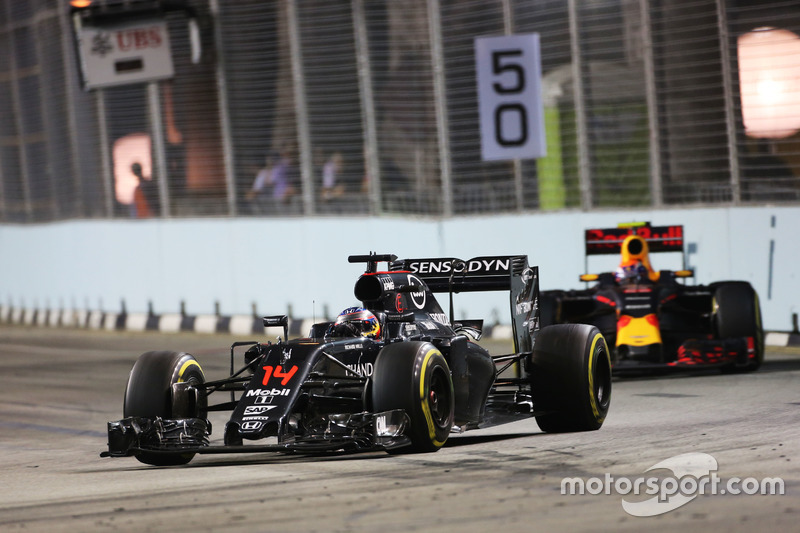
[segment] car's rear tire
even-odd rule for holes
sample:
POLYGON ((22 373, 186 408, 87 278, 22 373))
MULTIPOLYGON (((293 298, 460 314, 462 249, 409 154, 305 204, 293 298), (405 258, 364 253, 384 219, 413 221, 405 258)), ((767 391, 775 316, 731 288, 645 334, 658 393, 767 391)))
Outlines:
POLYGON ((731 338, 752 337, 754 341, 754 356, 745 367, 732 367, 728 370, 741 371, 755 371, 761 366, 764 356, 764 337, 758 295, 748 282, 735 281, 719 284, 715 289, 713 301, 713 323, 718 338, 722 340, 731 338))
POLYGON ((372 404, 375 412, 403 409, 409 417, 409 426, 406 432, 411 441, 410 446, 389 450, 393 452, 431 452, 443 447, 453 426, 455 405, 451 373, 447 363, 440 351, 428 342, 402 342, 388 345, 382 349, 376 360, 372 381, 372 404))
POLYGON ((546 327, 538 332, 528 367, 534 411, 543 413, 535 416, 538 425, 544 432, 567 432, 597 430, 601 427, 609 410, 612 380, 609 352, 605 339, 596 327, 584 324, 566 324, 546 327))
MULTIPOLYGON (((173 397, 172 384, 183 382, 205 383, 204 375, 201 367, 192 355, 182 352, 152 351, 142 354, 136 361, 131 371, 126 388, 123 409, 124 417, 161 418, 165 419, 184 418, 206 418, 207 414, 204 402, 193 401, 185 396, 173 397)), ((194 457, 195 453, 175 454, 140 453, 135 456, 142 463, 158 466, 164 466, 186 464, 194 457)))

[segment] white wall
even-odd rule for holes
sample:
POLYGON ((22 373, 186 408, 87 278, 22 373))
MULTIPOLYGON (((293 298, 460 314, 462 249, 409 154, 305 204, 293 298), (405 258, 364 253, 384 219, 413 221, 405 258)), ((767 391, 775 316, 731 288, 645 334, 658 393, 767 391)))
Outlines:
MULTIPOLYGON (((331 315, 355 302, 351 288, 364 266, 347 264, 347 256, 373 251, 407 257, 451 256, 466 259, 480 255, 527 253, 531 265, 540 265, 541 289, 581 288, 578 276, 584 272, 583 230, 590 227, 612 227, 621 222, 648 220, 654 225, 683 224, 686 245, 694 244, 696 252, 688 257, 689 266, 695 268, 697 284, 733 278, 750 281, 759 293, 766 327, 775 330, 791 330, 791 313, 800 313, 800 242, 796 236, 800 223, 800 207, 745 207, 645 211, 571 212, 458 218, 439 220, 404 218, 219 219, 127 221, 76 221, 26 226, 0 225, 0 304, 14 307, 119 311, 123 298, 129 312, 145 311, 150 300, 156 313, 176 312, 184 300, 188 314, 211 313, 219 300, 222 314, 249 313, 254 302, 260 314, 285 313, 291 303, 295 317, 321 317, 326 304, 331 315), (771 291, 769 287, 771 242, 773 246, 771 291)), ((456 295, 457 317, 464 313, 476 318, 509 320, 506 295, 456 295)), ((656 269, 681 267, 681 254, 656 254, 650 259, 656 269)), ((589 271, 612 270, 619 259, 613 256, 596 256, 589 259, 589 271)))

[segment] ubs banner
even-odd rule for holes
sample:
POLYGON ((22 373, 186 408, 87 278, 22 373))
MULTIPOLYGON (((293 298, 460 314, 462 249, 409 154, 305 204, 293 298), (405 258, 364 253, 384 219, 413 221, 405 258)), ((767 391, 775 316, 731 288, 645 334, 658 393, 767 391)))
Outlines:
POLYGON ((543 157, 546 153, 541 82, 541 60, 539 34, 534 33, 508 36, 475 38, 475 55, 480 118, 482 153, 482 160, 501 160, 543 157))
POLYGON ((118 24, 97 26, 81 25, 77 32, 80 56, 85 89, 89 89, 169 78, 173 77, 173 68, 167 22, 158 18, 118 24))

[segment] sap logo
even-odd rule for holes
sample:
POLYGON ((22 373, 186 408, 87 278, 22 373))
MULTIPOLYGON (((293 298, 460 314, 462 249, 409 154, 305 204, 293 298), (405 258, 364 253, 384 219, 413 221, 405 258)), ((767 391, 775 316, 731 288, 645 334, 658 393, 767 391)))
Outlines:
POLYGON ((353 374, 361 376, 371 376, 374 371, 374 367, 373 363, 361 363, 355 364, 345 365, 353 374))
POLYGON ((261 396, 288 396, 290 392, 290 389, 258 389, 248 390, 246 393, 246 397, 261 396))
POLYGON ((248 422, 244 422, 241 426, 241 429, 247 431, 254 431, 258 430, 263 426, 263 422, 257 421, 246 421, 248 422))
POLYGON ((435 321, 443 325, 450 325, 449 320, 446 314, 442 313, 430 313, 430 317, 435 321))
POLYGON ((250 416, 263 414, 277 407, 273 405, 257 405, 255 406, 246 406, 243 416, 250 416))
POLYGON ((261 415, 268 412, 277 407, 274 405, 254 405, 252 406, 247 406, 244 411, 243 416, 248 416, 261 415))

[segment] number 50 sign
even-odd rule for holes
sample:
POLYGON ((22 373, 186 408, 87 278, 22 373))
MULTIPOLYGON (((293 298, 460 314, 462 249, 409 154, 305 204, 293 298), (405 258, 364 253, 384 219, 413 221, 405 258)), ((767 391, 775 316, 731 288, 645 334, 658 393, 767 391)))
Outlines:
POLYGON ((546 149, 541 91, 541 65, 539 35, 535 33, 496 37, 475 38, 475 53, 483 160, 500 160, 524 158, 537 158, 546 155, 546 149))

